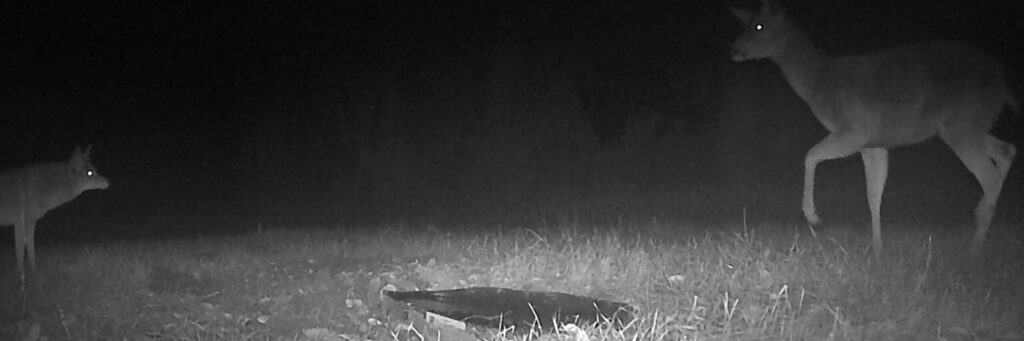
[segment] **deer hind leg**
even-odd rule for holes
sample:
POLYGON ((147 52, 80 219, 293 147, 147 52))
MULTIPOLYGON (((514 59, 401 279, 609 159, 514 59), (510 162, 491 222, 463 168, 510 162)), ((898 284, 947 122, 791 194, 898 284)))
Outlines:
POLYGON ((863 161, 865 168, 865 176, 867 184, 867 198, 871 215, 872 233, 872 248, 876 258, 880 258, 882 250, 881 227, 881 204, 888 172, 888 151, 883 148, 871 148, 861 150, 863 161))
POLYGON ((1016 148, 1011 144, 1003 141, 989 134, 985 136, 986 154, 996 169, 994 177, 987 186, 983 185, 983 198, 976 211, 976 230, 972 241, 970 250, 972 254, 979 254, 988 230, 993 219, 1002 188, 1016 154, 1016 148))
POLYGON ((988 134, 965 134, 961 132, 954 132, 942 131, 940 136, 951 148, 977 180, 983 189, 982 197, 975 210, 975 221, 976 229, 970 247, 970 252, 975 255, 980 252, 993 219, 1003 183, 1016 152, 1015 147, 988 134))
POLYGON ((24 274, 24 262, 25 244, 26 238, 25 240, 26 227, 23 221, 20 221, 15 224, 15 246, 17 266, 18 271, 20 274, 24 274))
POLYGON ((26 230, 25 235, 26 239, 25 246, 27 250, 27 255, 28 263, 30 271, 35 271, 36 267, 35 246, 34 238, 36 223, 36 221, 28 221, 26 225, 26 230))
POLYGON ((986 138, 987 153, 995 164, 998 171, 1001 176, 1000 179, 1005 180, 1016 153, 1016 149, 1014 145, 1003 141, 989 134, 986 138))
POLYGON ((820 219, 816 213, 814 202, 814 190, 815 172, 817 164, 823 161, 845 157, 850 155, 859 150, 863 144, 854 134, 841 132, 833 132, 809 150, 805 159, 805 169, 804 186, 802 207, 806 220, 812 225, 816 225, 820 223, 820 219))

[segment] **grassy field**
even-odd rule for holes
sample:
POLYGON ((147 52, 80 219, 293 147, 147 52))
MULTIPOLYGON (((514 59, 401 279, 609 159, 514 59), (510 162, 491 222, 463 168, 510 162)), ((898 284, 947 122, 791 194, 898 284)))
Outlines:
POLYGON ((878 262, 868 255, 869 232, 862 226, 836 226, 818 232, 797 224, 750 223, 739 213, 734 222, 715 225, 622 220, 607 225, 582 223, 572 215, 535 227, 397 225, 306 230, 265 229, 248 234, 165 241, 116 242, 41 249, 40 270, 23 282, 7 266, 2 281, 0 340, 379 340, 431 338, 442 332, 442 339, 572 339, 566 336, 451 331, 417 322, 416 316, 382 299, 379 291, 387 284, 405 290, 492 286, 573 293, 627 302, 639 309, 638 319, 624 328, 584 327, 591 340, 1024 340, 1024 257, 1018 232, 997 228, 983 257, 969 258, 964 251, 968 231, 940 231, 910 224, 888 227, 885 259, 878 262))

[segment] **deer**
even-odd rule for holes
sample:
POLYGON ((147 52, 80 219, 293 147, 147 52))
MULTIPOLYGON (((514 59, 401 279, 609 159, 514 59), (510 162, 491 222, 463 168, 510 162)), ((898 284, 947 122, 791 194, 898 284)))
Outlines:
POLYGON ((1017 111, 1019 103, 1010 92, 1003 65, 996 59, 971 46, 956 42, 923 42, 860 54, 841 56, 831 56, 814 44, 809 37, 786 13, 780 5, 771 0, 762 0, 760 12, 731 7, 732 14, 746 27, 731 47, 731 59, 736 62, 766 59, 777 65, 787 82, 829 133, 808 151, 805 158, 802 209, 805 218, 812 227, 821 223, 814 202, 815 169, 819 162, 847 157, 859 151, 864 165, 872 233, 871 247, 875 258, 880 258, 883 250, 881 230, 881 203, 888 172, 888 149, 915 144, 937 136, 949 146, 981 186, 982 195, 974 211, 975 229, 969 250, 972 255, 979 255, 993 220, 1001 190, 1016 153, 1015 146, 991 135, 992 127, 1005 107, 1017 111))

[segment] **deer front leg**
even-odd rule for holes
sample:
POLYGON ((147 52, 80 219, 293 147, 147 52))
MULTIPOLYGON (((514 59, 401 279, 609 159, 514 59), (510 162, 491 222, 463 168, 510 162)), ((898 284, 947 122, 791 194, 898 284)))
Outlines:
POLYGON ((805 217, 810 225, 817 225, 821 222, 815 210, 814 199, 814 192, 815 172, 817 164, 822 161, 840 158, 848 156, 860 149, 861 143, 859 138, 854 134, 843 132, 833 132, 809 150, 805 159, 805 170, 802 209, 805 217))
POLYGON ((862 158, 865 168, 865 176, 867 184, 867 198, 871 215, 872 235, 872 249, 876 258, 881 257, 882 250, 881 227, 881 215, 880 210, 888 168, 888 153, 886 149, 880 148, 861 149, 862 158))

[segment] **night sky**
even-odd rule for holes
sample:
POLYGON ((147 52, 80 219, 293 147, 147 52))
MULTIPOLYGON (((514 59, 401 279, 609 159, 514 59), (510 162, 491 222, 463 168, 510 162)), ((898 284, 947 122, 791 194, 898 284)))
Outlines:
MULTIPOLYGON (((781 130, 777 122, 809 128, 794 142, 781 142, 784 150, 771 166, 798 180, 802 155, 824 132, 786 89, 769 63, 733 64, 727 57, 728 46, 741 29, 726 9, 730 6, 756 6, 756 2, 672 1, 12 1, 0 5, 0 47, 4 69, 0 90, 0 168, 67 159, 75 145, 93 145, 93 163, 113 184, 107 191, 88 193, 40 222, 40 238, 186 235, 251 229, 259 222, 289 226, 322 226, 439 219, 463 210, 505 210, 552 194, 545 189, 570 185, 579 170, 565 170, 559 160, 609 153, 638 145, 680 149, 675 159, 665 160, 660 175, 672 175, 671 165, 711 162, 724 133, 742 137, 747 131, 721 128, 729 120, 752 123, 754 130, 781 130), (779 111, 746 115, 780 115, 778 120, 736 117, 722 111, 751 90, 749 108, 779 111), (655 117, 651 132, 636 143, 628 126, 637 117, 655 117)), ((1018 95, 1024 92, 1023 12, 1004 1, 891 2, 887 1, 811 1, 787 2, 788 11, 828 52, 851 53, 922 40, 950 39, 969 42, 1005 61, 1018 95)), ((713 171, 687 173, 651 180, 676 188, 718 179, 713 171)), ((1002 123, 996 130, 1022 148, 1020 116, 1002 123)))

